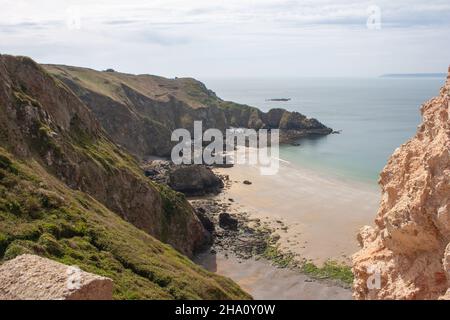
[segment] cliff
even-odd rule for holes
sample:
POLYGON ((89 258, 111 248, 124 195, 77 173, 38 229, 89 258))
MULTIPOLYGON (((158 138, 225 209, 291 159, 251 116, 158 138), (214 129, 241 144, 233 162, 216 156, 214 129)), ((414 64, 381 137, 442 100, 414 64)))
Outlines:
POLYGON ((222 100, 202 83, 192 78, 184 78, 168 79, 161 77, 149 75, 134 75, 115 72, 103 72, 85 68, 57 65, 43 65, 45 69, 67 85, 93 112, 113 140, 141 159, 150 155, 169 156, 172 146, 170 140, 171 132, 177 128, 185 128, 193 132, 193 121, 198 120, 203 121, 203 129, 216 128, 222 130, 231 127, 240 127, 257 129, 262 128, 280 128, 282 132, 281 136, 283 140, 292 139, 311 134, 329 134, 332 130, 314 119, 310 119, 300 113, 287 111, 283 109, 274 109, 265 113, 253 107, 222 100))
POLYGON ((432 99, 423 105, 421 109, 423 120, 414 138, 397 149, 391 157, 381 174, 379 182, 382 189, 382 197, 374 228, 366 226, 361 231, 358 237, 363 248, 353 256, 353 271, 355 276, 354 295, 355 299, 435 299, 450 295, 450 124, 450 67, 449 76, 438 97, 432 99), (377 286, 377 276, 380 282, 377 286))
POLYGON ((22 159, 36 159, 49 171, 70 187, 87 193, 132 224, 163 241, 172 245, 183 253, 189 255, 202 244, 204 231, 186 201, 176 198, 166 200, 165 194, 170 194, 170 189, 163 193, 142 174, 135 160, 125 151, 110 141, 97 120, 85 105, 63 84, 50 75, 30 59, 0 56, 0 104, 1 146, 22 159), (165 202, 171 202, 174 208, 173 212, 167 212, 165 202))
POLYGON ((25 253, 32 253, 68 264, 80 266, 83 270, 111 278, 116 284, 113 298, 249 298, 246 294, 230 280, 213 275, 198 267, 180 253, 190 255, 209 237, 184 196, 164 186, 153 183, 144 176, 135 159, 126 151, 112 141, 88 107, 65 85, 29 58, 0 55, 0 261, 6 261, 25 253), (162 242, 172 245, 178 252, 162 242))

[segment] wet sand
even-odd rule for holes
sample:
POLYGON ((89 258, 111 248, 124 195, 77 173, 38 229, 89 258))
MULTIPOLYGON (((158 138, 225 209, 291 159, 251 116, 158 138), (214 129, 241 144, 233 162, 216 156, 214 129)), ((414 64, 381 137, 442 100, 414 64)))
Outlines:
POLYGON ((314 280, 305 275, 299 273, 288 269, 281 269, 271 265, 269 261, 252 259, 240 260, 232 256, 226 257, 221 253, 213 254, 205 253, 197 256, 196 261, 210 271, 229 277, 239 284, 242 288, 252 295, 254 299, 293 300, 346 300, 351 299, 351 290, 342 288, 323 281, 314 280))
POLYGON ((377 211, 379 200, 379 192, 376 186, 344 180, 334 177, 325 176, 320 173, 293 166, 289 163, 281 162, 279 172, 275 175, 263 176, 256 165, 236 165, 231 168, 217 168, 213 170, 217 173, 228 175, 232 185, 216 197, 226 200, 232 198, 235 210, 248 212, 251 217, 258 218, 264 221, 270 221, 280 238, 279 242, 283 250, 288 250, 317 264, 321 264, 328 259, 336 260, 348 263, 351 255, 358 250, 356 235, 361 226, 372 224, 377 211), (242 184, 244 180, 252 181, 251 185, 242 184), (277 220, 283 223, 287 229, 276 223, 277 220))

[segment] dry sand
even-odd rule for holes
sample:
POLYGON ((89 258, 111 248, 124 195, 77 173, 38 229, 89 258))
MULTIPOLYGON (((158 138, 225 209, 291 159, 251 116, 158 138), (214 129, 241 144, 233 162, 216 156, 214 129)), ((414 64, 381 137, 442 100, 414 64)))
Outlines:
POLYGON ((328 259, 349 262, 349 258, 358 248, 356 234, 360 227, 372 223, 377 211, 379 199, 378 187, 340 179, 294 166, 288 163, 281 162, 279 171, 276 175, 262 176, 257 166, 251 165, 236 165, 231 168, 218 168, 214 169, 216 173, 228 175, 232 182, 230 187, 217 197, 226 200, 230 198, 234 200, 234 206, 236 210, 248 212, 251 217, 259 218, 263 221, 270 221, 277 233, 281 237, 279 242, 282 249, 288 250, 314 262, 319 265, 328 259), (244 180, 252 181, 251 185, 242 184, 244 180), (287 230, 283 230, 283 224, 287 226, 287 230))

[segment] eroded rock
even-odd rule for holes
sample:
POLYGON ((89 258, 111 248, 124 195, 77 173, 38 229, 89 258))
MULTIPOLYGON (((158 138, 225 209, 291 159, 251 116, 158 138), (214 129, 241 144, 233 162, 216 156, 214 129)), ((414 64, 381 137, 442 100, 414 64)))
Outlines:
POLYGON ((208 167, 204 165, 176 165, 169 161, 163 160, 155 160, 144 165, 144 171, 149 178, 159 183, 166 184, 176 191, 181 192, 188 196, 202 196, 208 194, 218 194, 224 186, 222 179, 218 176, 208 167))
POLYGON ((113 283, 111 279, 82 271, 78 268, 69 266, 44 258, 34 255, 24 254, 4 263, 0 267, 0 300, 112 300, 113 283))
POLYGON ((381 174, 379 182, 382 189, 382 197, 374 228, 364 227, 358 236, 363 248, 353 256, 353 271, 355 276, 354 289, 354 299, 436 299, 449 296, 450 278, 449 271, 450 251, 449 247, 450 233, 450 77, 438 96, 432 99, 422 106, 423 121, 414 138, 396 150, 381 174), (379 286, 368 285, 377 275, 379 279, 379 286))

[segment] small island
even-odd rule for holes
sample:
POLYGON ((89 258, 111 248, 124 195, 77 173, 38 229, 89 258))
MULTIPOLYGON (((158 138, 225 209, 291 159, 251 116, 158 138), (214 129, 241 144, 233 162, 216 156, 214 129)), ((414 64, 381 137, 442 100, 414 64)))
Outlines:
POLYGON ((266 101, 277 101, 284 102, 289 101, 292 99, 290 98, 269 98, 271 99, 266 99, 266 101))

